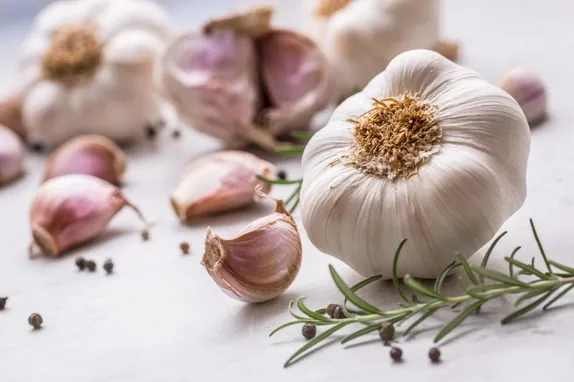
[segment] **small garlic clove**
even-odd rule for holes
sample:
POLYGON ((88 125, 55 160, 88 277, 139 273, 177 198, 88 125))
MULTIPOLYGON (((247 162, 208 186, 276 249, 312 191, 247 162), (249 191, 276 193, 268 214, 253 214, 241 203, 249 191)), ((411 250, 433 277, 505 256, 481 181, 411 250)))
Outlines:
POLYGON ((268 129, 275 135, 279 135, 290 129, 307 129, 314 115, 328 106, 332 99, 334 89, 330 80, 327 63, 321 51, 313 41, 298 33, 286 30, 274 30, 256 41, 260 58, 260 65, 266 93, 272 106, 262 109, 260 117, 264 128, 268 129))
POLYGON ((124 197, 118 188, 103 180, 92 176, 81 174, 73 174, 60 176, 52 179, 43 184, 38 190, 30 208, 30 218, 32 234, 34 242, 43 252, 54 257, 60 256, 63 252, 98 236, 105 228, 111 219, 124 207, 132 208, 145 224, 145 220, 139 210, 124 197))
POLYGON ((104 136, 94 135, 87 135, 74 138, 70 140, 60 147, 49 157, 44 174, 44 182, 55 177, 70 174, 82 174, 94 176, 114 184, 118 185, 125 170, 126 162, 125 156, 121 149, 112 141, 104 136))
POLYGON ((523 68, 514 68, 504 75, 500 81, 499 86, 513 97, 517 101, 525 115, 531 128, 546 119, 547 113, 547 92, 544 84, 539 76, 523 68))
POLYGON ((276 211, 272 214, 255 220, 239 232, 238 236, 227 240, 216 235, 208 228, 205 244, 205 252, 201 263, 207 270, 209 274, 223 291, 231 297, 241 301, 252 303, 265 302, 281 295, 292 283, 296 277, 301 265, 302 257, 302 249, 300 237, 294 220, 286 209, 283 201, 277 200, 276 211))
POLYGON ((22 100, 20 94, 13 94, 1 100, 0 101, 0 125, 4 125, 18 134, 21 138, 25 138, 26 134, 23 122, 22 115, 22 100))
POLYGON ((198 218, 207 215, 225 212, 249 205, 254 202, 255 188, 260 185, 265 193, 270 192, 271 184, 258 180, 257 175, 274 179, 276 172, 275 167, 270 163, 261 159, 250 153, 238 151, 225 151, 207 155, 193 162, 186 170, 182 178, 171 196, 171 202, 175 212, 182 222, 189 223, 198 218))
POLYGON ((21 176, 23 172, 23 162, 25 155, 24 147, 20 139, 15 132, 0 124, 0 186, 7 184, 15 180, 21 176))
POLYGON ((449 40, 440 40, 433 44, 431 49, 448 59, 455 62, 458 61, 460 52, 460 45, 457 41, 449 40))

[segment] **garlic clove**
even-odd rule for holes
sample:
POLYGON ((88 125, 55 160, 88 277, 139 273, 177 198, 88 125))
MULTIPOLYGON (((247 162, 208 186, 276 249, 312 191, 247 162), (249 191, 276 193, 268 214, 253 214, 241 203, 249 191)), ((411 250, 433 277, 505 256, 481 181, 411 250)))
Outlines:
POLYGON ((92 176, 81 174, 65 175, 49 180, 39 188, 32 202, 30 210, 30 222, 34 243, 46 254, 56 257, 74 247, 98 236, 105 228, 111 219, 124 207, 132 208, 145 224, 145 219, 137 207, 130 203, 115 186, 103 180, 92 176))
POLYGON ((189 223, 200 217, 232 210, 254 203, 255 189, 259 185, 266 194, 271 188, 271 184, 258 180, 257 175, 274 179, 276 172, 275 168, 272 164, 246 152, 236 151, 225 151, 207 155, 193 162, 186 170, 182 178, 171 196, 171 202, 175 212, 182 222, 189 223))
POLYGON ((274 30, 257 40, 257 46, 260 58, 260 65, 266 93, 272 106, 261 111, 262 125, 276 135, 283 133, 289 129, 306 129, 314 115, 327 106, 333 93, 328 73, 326 60, 315 43, 303 35, 287 30, 274 30))
POLYGON ((126 159, 124 154, 120 148, 112 141, 104 136, 92 135, 75 137, 67 142, 59 148, 49 157, 44 174, 44 181, 60 176, 70 174, 82 174, 94 176, 116 185, 120 184, 121 177, 125 171, 126 163, 126 159))
POLYGON ((544 83, 538 75, 523 68, 518 67, 511 70, 502 77, 499 84, 500 87, 507 92, 517 101, 525 115, 530 126, 534 126, 544 121, 547 115, 547 93, 544 83))
POLYGON ((241 230, 237 236, 231 239, 223 239, 216 235, 208 228, 205 243, 205 252, 201 263, 207 270, 209 274, 223 291, 231 297, 241 301, 252 303, 265 302, 281 295, 294 281, 300 268, 302 259, 302 249, 300 237, 294 220, 286 209, 283 201, 277 200, 276 209, 274 213, 256 220, 241 230))
POLYGON ((21 141, 15 132, 0 124, 0 186, 5 185, 15 180, 21 176, 23 172, 23 162, 25 155, 24 147, 21 141))
POLYGON ((442 55, 446 58, 452 61, 458 61, 460 52, 460 45, 457 41, 449 40, 441 40, 432 45, 432 50, 442 55))
POLYGON ((7 97, 0 101, 0 124, 7 127, 17 133, 21 138, 25 138, 26 134, 22 118, 22 102, 20 94, 14 94, 7 97))

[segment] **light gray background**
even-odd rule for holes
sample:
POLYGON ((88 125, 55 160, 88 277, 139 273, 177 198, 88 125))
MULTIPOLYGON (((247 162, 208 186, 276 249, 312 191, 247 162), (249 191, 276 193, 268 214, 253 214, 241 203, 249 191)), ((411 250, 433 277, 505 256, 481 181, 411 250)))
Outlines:
MULTIPOLYGON (((315 308, 340 299, 328 275, 327 264, 333 263, 346 279, 354 283, 361 278, 341 263, 316 251, 304 236, 304 260, 300 276, 283 297, 264 305, 246 305, 230 299, 219 290, 199 264, 206 224, 223 236, 231 236, 249 220, 271 211, 270 205, 212 219, 191 227, 180 226, 169 206, 168 197, 187 161, 219 147, 215 141, 186 130, 182 141, 175 143, 165 136, 155 146, 145 142, 131 150, 125 192, 158 225, 152 230, 150 242, 143 243, 138 234, 139 223, 130 211, 122 212, 99 240, 59 260, 28 260, 25 249, 30 239, 28 224, 28 205, 38 185, 45 157, 31 154, 27 164, 28 174, 23 180, 0 191, 0 295, 11 296, 6 310, 0 313, 0 382, 231 381, 335 381, 361 379, 408 381, 495 381, 552 379, 570 376, 574 349, 574 311, 567 306, 543 315, 537 314, 504 328, 497 321, 509 307, 503 300, 456 332, 464 335, 442 344, 444 362, 437 367, 430 364, 426 354, 438 325, 450 317, 447 313, 428 323, 428 329, 401 343, 407 362, 394 366, 376 335, 366 338, 362 345, 347 349, 335 343, 286 370, 281 367, 288 356, 304 343, 295 327, 268 339, 269 330, 290 319, 285 309, 289 300, 300 295, 309 295, 308 303, 315 308), (101 269, 92 275, 75 271, 74 255, 82 255, 102 263, 107 256, 115 259, 117 274, 106 278, 101 269), (26 319, 31 312, 40 312, 45 317, 45 329, 32 332, 26 319), (182 239, 191 242, 193 255, 182 257, 177 246, 182 239)), ((571 62, 574 33, 571 2, 563 0, 505 0, 467 1, 449 0, 444 2, 444 35, 459 39, 463 44, 462 62, 494 82, 510 66, 520 63, 539 73, 547 82, 550 95, 550 121, 533 132, 528 180, 529 195, 524 207, 503 226, 511 232, 503 240, 495 256, 494 265, 516 245, 523 245, 522 257, 528 259, 537 253, 528 225, 528 217, 534 217, 549 255, 573 265, 572 246, 574 203, 572 172, 574 135, 571 62)), ((24 18, 0 23, 0 94, 6 93, 14 82, 16 50, 31 20, 24 18)), ((166 1, 180 30, 195 26, 204 18, 246 1, 166 1)), ((392 305, 398 301, 389 285, 379 284, 365 292, 372 300, 392 305)), ((282 0, 280 22, 295 23, 299 1, 282 0)), ((302 174, 297 159, 272 158, 281 167, 286 168, 292 177, 302 174)), ((281 197, 290 193, 288 188, 274 188, 273 195, 281 197)))

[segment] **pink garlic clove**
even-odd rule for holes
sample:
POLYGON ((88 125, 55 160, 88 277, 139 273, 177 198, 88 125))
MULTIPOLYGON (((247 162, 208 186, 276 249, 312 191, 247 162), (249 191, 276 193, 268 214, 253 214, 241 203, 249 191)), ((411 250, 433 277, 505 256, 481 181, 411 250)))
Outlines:
POLYGON ((182 222, 189 223, 203 216, 226 212, 250 205, 254 202, 255 188, 261 185, 263 192, 269 192, 272 185, 258 179, 257 175, 274 179, 276 171, 272 164, 246 152, 236 151, 225 151, 207 155, 193 162, 186 170, 182 178, 171 196, 171 202, 175 212, 182 222))
POLYGON ((63 252, 97 237, 105 228, 111 219, 125 206, 133 209, 145 224, 145 220, 137 207, 130 203, 115 186, 103 180, 92 176, 81 174, 72 174, 51 179, 42 185, 38 190, 30 208, 30 218, 32 234, 34 242, 43 252, 54 257, 60 256, 63 252))
POLYGON ((499 86, 513 97, 518 103, 523 111, 530 126, 532 127, 545 120, 547 113, 547 94, 545 86, 540 77, 534 73, 530 72, 523 68, 514 68, 503 76, 500 81, 499 86))
POLYGON ((0 124, 0 186, 5 185, 15 180, 21 176, 23 172, 23 162, 25 155, 24 146, 15 132, 0 124))
POLYGON ((209 274, 222 290, 231 297, 244 302, 255 303, 265 302, 281 295, 294 281, 300 268, 302 259, 302 249, 301 240, 294 220, 285 207, 283 201, 277 200, 276 209, 274 213, 256 220, 248 225, 235 237, 231 239, 223 239, 216 235, 208 228, 205 244, 205 251, 201 264, 205 267, 209 274))
POLYGON ((71 139, 60 147, 49 157, 44 174, 44 181, 59 176, 71 174, 83 174, 97 177, 113 184, 119 185, 121 177, 125 170, 126 162, 125 156, 121 149, 112 141, 105 137, 97 135, 88 135, 86 136, 81 136, 71 139))
POLYGON ((328 73, 327 63, 321 51, 313 41, 302 35, 292 31, 284 30, 275 30, 257 40, 261 71, 266 93, 271 105, 261 111, 262 125, 276 136, 286 132, 291 129, 307 129, 314 115, 325 108, 332 100, 333 90, 328 73))

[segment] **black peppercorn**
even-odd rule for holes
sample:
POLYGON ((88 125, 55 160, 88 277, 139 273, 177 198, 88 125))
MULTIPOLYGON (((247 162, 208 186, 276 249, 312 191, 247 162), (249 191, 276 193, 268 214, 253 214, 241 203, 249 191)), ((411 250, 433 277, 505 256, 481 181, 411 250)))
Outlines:
POLYGON ((326 309, 326 312, 329 317, 334 318, 335 310, 339 305, 335 304, 329 304, 326 309))
POLYGON ((30 315, 28 319, 28 323, 36 330, 40 329, 41 328, 43 323, 43 319, 41 315, 37 313, 34 313, 30 315))
POLYGON ((391 341, 393 338, 395 333, 395 329, 392 323, 387 322, 383 322, 380 327, 379 332, 381 339, 386 342, 391 341))
POLYGON ((44 149, 44 145, 40 143, 36 142, 31 142, 29 145, 30 149, 34 152, 39 153, 43 151, 44 149))
POLYGON ((149 239, 149 231, 145 230, 141 232, 141 236, 144 241, 148 241, 149 239))
POLYGON ((337 319, 341 319, 345 318, 345 315, 343 311, 341 306, 337 306, 334 311, 334 313, 333 318, 337 319))
POLYGON ((83 258, 82 257, 78 257, 77 259, 76 257, 75 263, 79 270, 82 271, 85 269, 86 265, 86 260, 83 258))
POLYGON ((441 351, 437 348, 434 347, 430 349, 428 355, 432 363, 439 363, 440 361, 441 351))
POLYGON ((277 175, 278 179, 282 180, 286 180, 287 178, 287 174, 285 170, 280 170, 277 175))
POLYGON ((181 131, 176 129, 177 130, 173 130, 172 134, 172 138, 175 139, 179 139, 181 136, 181 131))
POLYGON ((0 297, 0 311, 5 309, 6 303, 8 299, 8 297, 0 297))
POLYGON ((315 337, 316 333, 316 326, 313 324, 308 324, 310 323, 303 325, 302 330, 302 334, 305 339, 309 340, 315 337))
POLYGON ((91 260, 87 260, 85 263, 86 268, 91 272, 93 272, 95 271, 97 266, 95 262, 91 260))
POLYGON ((105 270, 107 274, 113 274, 114 264, 112 260, 113 259, 106 259, 103 265, 103 269, 105 270))
POLYGON ((186 242, 182 242, 181 244, 180 242, 180 248, 182 252, 182 254, 189 254, 190 245, 186 242))
POLYGON ((390 357, 396 362, 401 362, 403 353, 401 349, 397 347, 392 347, 390 353, 390 357))
POLYGON ((157 131, 154 125, 150 124, 148 125, 147 125, 145 129, 145 133, 148 139, 152 140, 155 139, 156 135, 157 135, 157 131))

